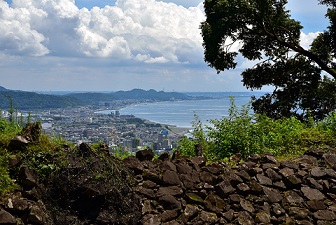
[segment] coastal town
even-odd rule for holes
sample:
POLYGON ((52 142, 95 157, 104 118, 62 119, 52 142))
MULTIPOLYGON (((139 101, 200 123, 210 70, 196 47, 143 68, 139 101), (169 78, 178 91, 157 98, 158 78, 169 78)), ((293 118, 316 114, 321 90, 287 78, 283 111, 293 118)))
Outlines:
MULTIPOLYGON (((135 117, 134 115, 122 115, 119 110, 120 106, 131 104, 127 101, 122 103, 114 104, 112 108, 109 103, 104 103, 99 106, 86 106, 71 108, 65 108, 45 110, 41 110, 29 113, 29 120, 32 122, 41 121, 43 132, 52 138, 61 138, 67 141, 75 144, 79 144, 83 142, 90 144, 95 143, 104 143, 108 145, 111 152, 133 153, 139 150, 147 148, 152 149, 157 153, 161 153, 165 151, 170 151, 176 148, 180 139, 189 132, 189 128, 180 128, 175 126, 155 123, 150 121, 135 117)), ((16 118, 24 117, 25 119, 28 115, 28 112, 18 112, 16 118)), ((9 117, 9 112, 2 110, 2 117, 9 117)))

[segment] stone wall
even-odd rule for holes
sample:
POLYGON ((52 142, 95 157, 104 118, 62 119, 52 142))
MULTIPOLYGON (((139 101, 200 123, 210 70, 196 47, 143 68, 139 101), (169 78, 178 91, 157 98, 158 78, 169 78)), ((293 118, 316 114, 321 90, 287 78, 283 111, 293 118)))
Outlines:
POLYGON ((171 159, 166 153, 155 160, 151 160, 153 156, 150 151, 139 152, 136 157, 129 157, 124 160, 124 164, 134 172, 136 183, 135 190, 141 198, 142 215, 141 224, 148 225, 167 224, 191 224, 195 225, 214 224, 280 224, 327 225, 336 224, 336 151, 332 149, 326 152, 316 149, 311 149, 302 156, 290 161, 278 161, 271 155, 260 156, 256 155, 250 156, 247 161, 238 163, 234 166, 228 166, 224 163, 206 163, 204 157, 185 158, 175 153, 171 159))
MULTIPOLYGON (((132 189, 123 197, 124 207, 114 198, 114 204, 105 200, 113 193, 117 194, 125 192, 122 188, 118 191, 106 188, 102 190, 103 185, 96 183, 85 187, 77 184, 80 180, 74 185, 81 197, 75 198, 82 203, 84 194, 88 195, 85 204, 80 204, 82 215, 77 209, 67 205, 63 220, 68 222, 61 222, 50 209, 54 208, 41 193, 43 185, 39 183, 35 171, 21 166, 18 182, 21 186, 16 193, 10 195, 0 203, 0 224, 96 224, 155 225, 164 224, 168 225, 181 224, 203 225, 210 224, 236 224, 247 225, 251 224, 322 225, 331 225, 336 223, 336 150, 323 151, 316 149, 311 149, 301 156, 290 161, 279 161, 271 155, 251 155, 246 161, 237 163, 229 163, 235 166, 229 166, 225 163, 207 163, 204 157, 185 158, 176 153, 171 157, 167 154, 163 154, 157 159, 153 160, 153 152, 148 150, 138 152, 136 156, 126 158, 121 163, 122 168, 131 170, 134 175, 134 193, 132 189), (95 204, 97 198, 105 199, 104 204, 95 204)), ((90 173, 81 173, 85 180, 90 179, 90 173)), ((92 160, 85 160, 97 166, 96 158, 92 160)), ((83 152, 90 152, 89 146, 85 146, 86 150, 78 149, 83 152)), ((85 172, 86 164, 77 169, 85 172)), ((231 158, 239 162, 239 156, 231 158)), ((112 170, 108 172, 118 177, 112 170)), ((77 175, 72 179, 79 179, 77 175)))

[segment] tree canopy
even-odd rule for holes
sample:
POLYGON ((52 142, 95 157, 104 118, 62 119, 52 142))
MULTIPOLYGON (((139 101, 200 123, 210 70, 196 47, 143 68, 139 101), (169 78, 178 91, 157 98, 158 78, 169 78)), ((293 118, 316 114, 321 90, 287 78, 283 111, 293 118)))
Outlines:
POLYGON ((323 118, 326 114, 335 109, 336 99, 336 0, 318 0, 315 4, 325 4, 328 9, 326 15, 330 22, 329 26, 315 38, 309 49, 305 49, 300 45, 301 23, 291 18, 290 11, 286 9, 287 0, 205 0, 204 4, 206 19, 201 25, 204 50, 204 58, 208 65, 216 69, 218 73, 225 70, 234 69, 237 65, 237 58, 239 54, 249 60, 256 61, 255 65, 242 72, 243 84, 250 90, 260 89, 264 86, 274 86, 273 94, 268 94, 258 99, 254 98, 252 105, 256 112, 265 114, 273 118, 295 116, 303 118, 309 116, 319 119, 323 118))

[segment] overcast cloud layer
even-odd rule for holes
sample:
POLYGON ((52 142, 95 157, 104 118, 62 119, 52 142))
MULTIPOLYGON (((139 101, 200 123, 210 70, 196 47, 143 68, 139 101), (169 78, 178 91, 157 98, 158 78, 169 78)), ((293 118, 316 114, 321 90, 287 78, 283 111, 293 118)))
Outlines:
MULTIPOLYGON (((98 7, 92 7, 93 0, 83 0, 76 2, 72 0, 13 0, 10 5, 6 1, 0 0, 0 66, 1 86, 12 89, 33 90, 85 90, 89 91, 124 90, 135 88, 176 90, 181 91, 236 91, 245 90, 240 81, 239 70, 225 72, 220 75, 215 75, 215 71, 207 67, 203 60, 202 39, 199 28, 201 22, 205 20, 202 2, 193 0, 172 1, 138 0, 123 0, 111 1, 97 0, 98 7)), ((318 30, 312 33, 302 34, 302 44, 308 48, 312 40, 317 34, 318 30)), ((249 63, 243 61, 239 64, 241 69, 249 63)))

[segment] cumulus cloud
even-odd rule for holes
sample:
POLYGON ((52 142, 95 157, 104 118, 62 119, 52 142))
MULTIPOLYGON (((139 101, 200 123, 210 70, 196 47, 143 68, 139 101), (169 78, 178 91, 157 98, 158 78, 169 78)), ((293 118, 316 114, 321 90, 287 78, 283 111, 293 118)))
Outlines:
POLYGON ((313 41, 321 32, 317 32, 313 33, 311 32, 307 34, 306 34, 302 32, 301 31, 300 40, 300 44, 303 48, 308 49, 309 49, 311 44, 313 41))
POLYGON ((74 0, 47 0, 43 1, 27 0, 13 0, 11 7, 4 1, 0 1, 0 52, 7 54, 28 55, 39 56, 46 55, 88 57, 99 57, 114 58, 120 60, 134 60, 149 63, 163 63, 167 62, 182 63, 192 63, 188 59, 190 54, 199 53, 202 49, 202 39, 199 28, 200 23, 205 19, 201 4, 195 7, 186 8, 172 3, 168 3, 152 0, 117 0, 113 6, 97 7, 90 9, 77 7, 74 0))

